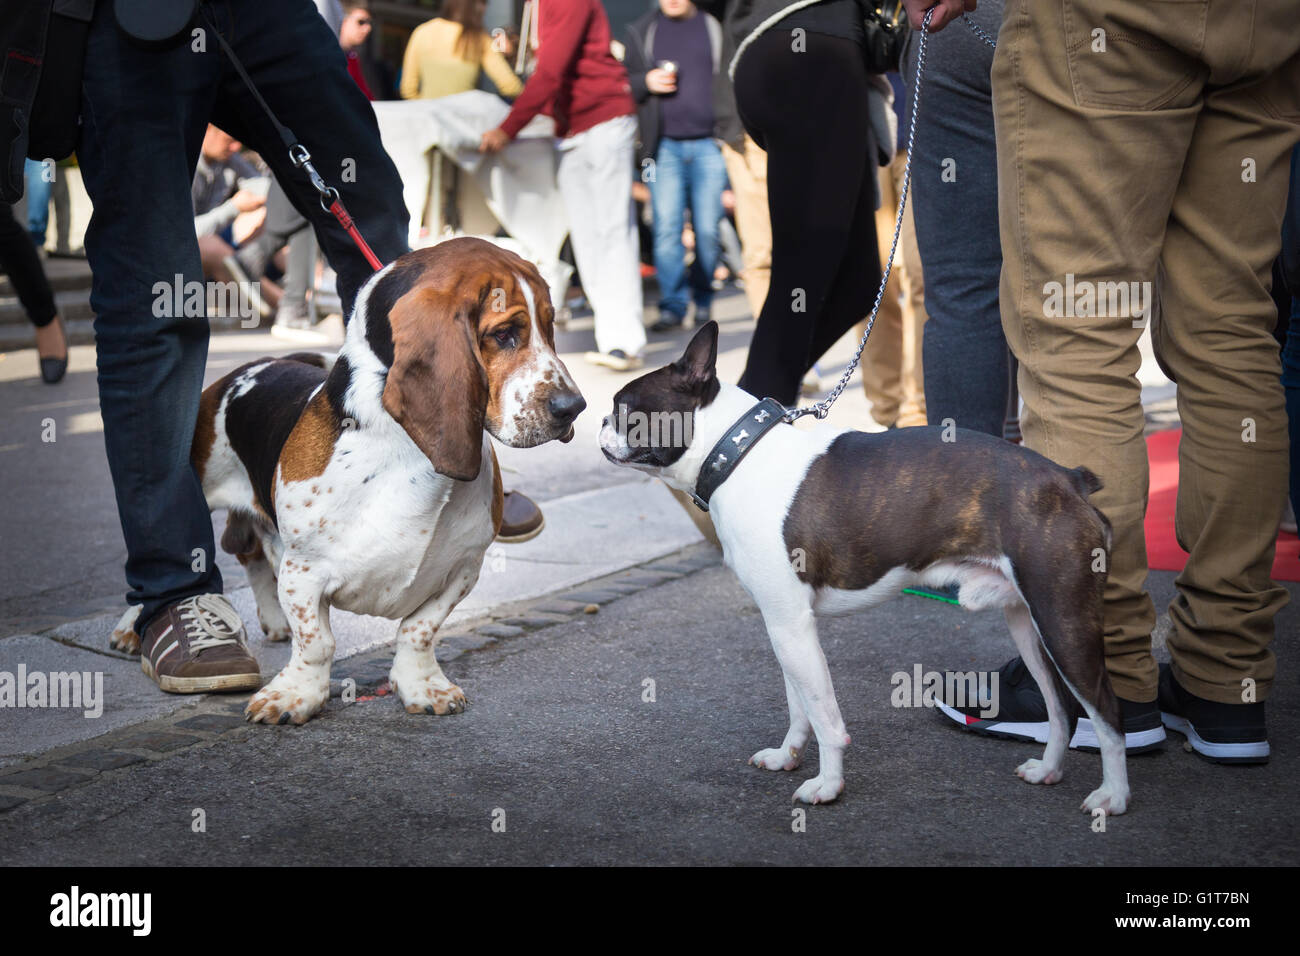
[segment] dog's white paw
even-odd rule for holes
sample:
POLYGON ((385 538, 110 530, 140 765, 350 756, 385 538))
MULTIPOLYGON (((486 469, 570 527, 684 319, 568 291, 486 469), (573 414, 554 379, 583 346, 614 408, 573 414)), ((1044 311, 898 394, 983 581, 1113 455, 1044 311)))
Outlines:
POLYGON ((390 684, 401 699, 406 711, 413 714, 448 715, 463 713, 467 705, 467 700, 461 688, 442 677, 408 678, 399 680, 390 672, 390 684))
POLYGON ((1098 808, 1103 809, 1108 816, 1117 816, 1126 812, 1129 792, 1117 793, 1104 785, 1094 791, 1086 798, 1081 807, 1083 811, 1091 813, 1098 808))
POLYGON ((1060 768, 1051 768, 1041 760, 1035 758, 1024 761, 1015 771, 1020 778, 1031 784, 1042 784, 1049 785, 1057 783, 1064 777, 1060 768))
POLYGON ((842 778, 828 778, 821 774, 807 781, 795 791, 793 801, 811 804, 820 804, 832 802, 837 799, 844 789, 844 782, 842 778))
POLYGON ((759 768, 775 771, 790 771, 795 769, 800 765, 802 755, 799 749, 792 747, 784 749, 778 747, 760 750, 750 757, 748 763, 759 768))
POLYGON ((244 710, 246 720, 271 724, 293 723, 301 725, 321 710, 328 698, 329 688, 328 671, 322 681, 310 680, 301 675, 287 676, 287 671, 282 671, 253 696, 244 710))
POLYGON ((289 640, 292 636, 290 624, 277 603, 272 611, 264 612, 260 605, 257 612, 259 623, 267 642, 281 642, 289 640))
POLYGON ((115 627, 110 637, 110 648, 129 654, 138 654, 140 650, 140 638, 135 629, 135 623, 142 608, 138 605, 129 606, 115 627))

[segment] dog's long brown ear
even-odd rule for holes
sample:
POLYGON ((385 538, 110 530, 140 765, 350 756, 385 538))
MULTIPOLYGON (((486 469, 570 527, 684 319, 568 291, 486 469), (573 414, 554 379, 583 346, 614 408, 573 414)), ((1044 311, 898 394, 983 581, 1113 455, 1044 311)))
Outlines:
POLYGON ((477 345, 477 319, 472 313, 473 305, 457 298, 454 294, 426 286, 411 290, 399 299, 390 313, 394 357, 382 395, 382 404, 429 459, 438 473, 459 480, 474 480, 481 468, 484 421, 489 396, 487 376, 477 345))

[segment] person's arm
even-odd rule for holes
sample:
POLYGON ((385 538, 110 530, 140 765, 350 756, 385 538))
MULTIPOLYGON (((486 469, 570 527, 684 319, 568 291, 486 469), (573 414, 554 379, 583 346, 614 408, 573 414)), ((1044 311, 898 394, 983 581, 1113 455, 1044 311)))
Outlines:
POLYGON ((642 47, 645 38, 638 35, 632 24, 625 31, 625 47, 624 64, 627 72, 631 94, 638 104, 644 103, 651 94, 647 84, 647 74, 650 66, 646 63, 642 47))
POLYGON ((404 55, 399 93, 403 99, 413 99, 418 98, 420 90, 420 77, 419 72, 420 50, 425 33, 423 24, 414 30, 409 39, 404 55))
POLYGON ((591 9, 587 3, 576 0, 550 0, 545 40, 539 48, 537 68, 528 80, 506 119, 499 128, 510 140, 547 105, 553 100, 570 68, 580 54, 585 37, 591 9))
POLYGON ((485 42, 484 51, 481 61, 481 67, 501 95, 510 98, 517 97, 523 89, 523 83, 513 71, 502 54, 493 49, 490 42, 485 42))
POLYGON ((214 208, 205 212, 198 214, 194 216, 196 236, 201 237, 218 234, 227 226, 234 221, 240 211, 232 197, 214 208))

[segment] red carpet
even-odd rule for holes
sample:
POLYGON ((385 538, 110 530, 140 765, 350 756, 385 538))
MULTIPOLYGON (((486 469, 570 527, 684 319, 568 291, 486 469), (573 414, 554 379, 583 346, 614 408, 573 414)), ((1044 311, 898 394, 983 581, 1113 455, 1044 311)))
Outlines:
MULTIPOLYGON (((1150 474, 1149 502, 1145 522, 1145 532, 1149 567, 1153 569, 1181 571, 1188 555, 1178 545, 1175 535, 1175 512, 1178 476, 1178 444, 1181 437, 1181 429, 1155 433, 1147 439, 1150 474)), ((1300 581, 1300 537, 1280 532, 1272 575, 1278 581, 1300 581)))

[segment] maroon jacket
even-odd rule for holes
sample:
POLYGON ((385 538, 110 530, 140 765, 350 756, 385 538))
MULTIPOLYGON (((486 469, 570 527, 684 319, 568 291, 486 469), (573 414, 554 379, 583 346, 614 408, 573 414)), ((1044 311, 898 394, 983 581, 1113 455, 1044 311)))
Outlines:
POLYGON ((611 34, 608 20, 599 0, 539 0, 537 67, 501 127, 512 138, 540 111, 555 118, 557 135, 562 137, 577 134, 610 119, 635 113, 636 105, 631 95, 626 71, 610 52, 611 34))

